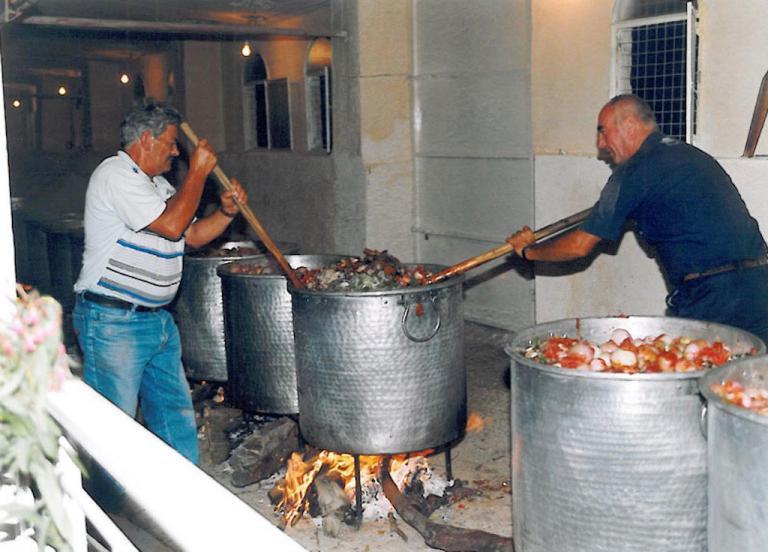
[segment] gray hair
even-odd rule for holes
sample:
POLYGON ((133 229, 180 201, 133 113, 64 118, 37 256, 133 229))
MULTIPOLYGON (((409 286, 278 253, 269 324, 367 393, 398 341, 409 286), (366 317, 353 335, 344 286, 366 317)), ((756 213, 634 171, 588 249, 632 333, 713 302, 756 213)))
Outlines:
POLYGON ((164 132, 169 125, 179 125, 182 120, 182 118, 178 111, 170 107, 156 104, 148 104, 150 105, 134 107, 127 115, 120 125, 121 140, 121 147, 125 147, 130 144, 139 139, 144 132, 149 131, 155 139, 164 132))
POLYGON ((642 98, 635 94, 620 94, 608 100, 608 105, 614 105, 619 104, 619 107, 629 108, 629 112, 649 127, 656 128, 656 118, 650 105, 642 98))
POLYGON ((656 129, 657 125, 654 113, 649 104, 642 98, 634 94, 627 93, 615 96, 609 100, 607 105, 614 105, 623 108, 628 109, 629 113, 635 116, 647 126, 656 129))

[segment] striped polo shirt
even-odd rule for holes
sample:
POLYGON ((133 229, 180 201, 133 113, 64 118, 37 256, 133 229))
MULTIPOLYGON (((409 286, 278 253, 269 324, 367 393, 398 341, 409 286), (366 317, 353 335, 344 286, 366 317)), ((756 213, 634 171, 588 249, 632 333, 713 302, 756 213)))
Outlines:
POLYGON ((150 179, 125 152, 121 151, 103 161, 92 174, 87 190, 84 220, 85 234, 85 246, 82 269, 74 288, 76 292, 88 290, 103 295, 119 298, 136 304, 153 307, 165 305, 173 300, 181 280, 184 246, 184 239, 173 241, 148 231, 146 227, 161 215, 166 207, 166 202, 176 191, 162 175, 150 179))

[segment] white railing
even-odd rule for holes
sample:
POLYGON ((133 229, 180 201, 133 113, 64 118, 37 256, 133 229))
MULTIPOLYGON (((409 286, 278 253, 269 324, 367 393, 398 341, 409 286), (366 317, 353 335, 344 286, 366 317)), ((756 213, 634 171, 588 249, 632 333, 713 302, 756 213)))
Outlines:
MULTIPOLYGON (((82 448, 120 484, 131 498, 178 548, 186 552, 209 552, 213 550, 262 550, 299 551, 306 550, 228 490, 137 423, 80 380, 72 378, 64 382, 59 391, 49 392, 49 411, 62 427, 68 439, 82 448)), ((122 534, 113 534, 117 529, 111 521, 82 490, 80 486, 70 479, 67 490, 115 551, 136 550, 122 534)))

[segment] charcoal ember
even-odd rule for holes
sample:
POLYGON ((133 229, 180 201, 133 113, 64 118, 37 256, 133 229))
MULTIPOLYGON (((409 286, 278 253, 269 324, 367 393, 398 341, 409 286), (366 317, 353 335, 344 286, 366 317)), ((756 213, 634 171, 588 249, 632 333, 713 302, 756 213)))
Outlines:
POLYGON ((241 418, 240 424, 229 431, 227 435, 230 443, 230 447, 233 451, 239 446, 258 429, 278 419, 282 418, 282 416, 266 415, 258 414, 250 412, 244 412, 241 418))
POLYGON ((229 463, 233 471, 231 477, 232 484, 238 487, 242 487, 265 479, 282 467, 293 452, 299 449, 299 435, 297 423, 288 417, 282 417, 259 427, 232 452, 229 463))
POLYGON ((384 251, 365 249, 362 257, 349 257, 342 259, 332 266, 315 269, 309 269, 305 267, 299 267, 295 272, 306 288, 311 289, 335 291, 374 291, 401 288, 411 286, 423 285, 426 278, 431 275, 424 267, 419 266, 413 267, 405 266, 395 257, 384 251))

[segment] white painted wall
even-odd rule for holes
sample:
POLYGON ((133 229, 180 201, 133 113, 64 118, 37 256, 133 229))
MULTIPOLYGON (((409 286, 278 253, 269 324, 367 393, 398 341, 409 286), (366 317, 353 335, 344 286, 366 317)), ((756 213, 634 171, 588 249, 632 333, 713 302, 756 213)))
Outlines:
POLYGON ((565 2, 561 0, 536 0, 531 2, 532 14, 531 49, 531 94, 534 150, 537 155, 559 153, 594 156, 596 115, 603 103, 609 98, 611 51, 610 31, 612 0, 581 0, 565 2))
MULTIPOLYGON (((413 113, 416 196, 416 247, 420 261, 452 265, 499 246, 515 225, 531 224, 533 216, 533 170, 531 131, 531 3, 527 0, 504 0, 469 2, 462 0, 419 0, 414 3, 414 46, 413 113)), ((467 319, 503 327, 519 328, 533 322, 532 282, 515 269, 521 268, 519 261, 507 262, 502 259, 467 273, 464 313, 467 319)))
MULTIPOLYGON (((718 157, 735 157, 742 155, 760 83, 768 68, 768 3, 764 0, 700 0, 700 91, 699 132, 695 141, 696 145, 718 157)), ((768 155, 768 129, 764 129, 756 151, 757 155, 768 155)))
POLYGON ((402 260, 412 262, 416 257, 414 238, 411 229, 414 212, 414 158, 413 154, 411 77, 412 73, 412 0, 361 0, 359 4, 358 21, 359 29, 359 71, 361 154, 366 171, 366 246, 376 249, 385 249, 402 260))

